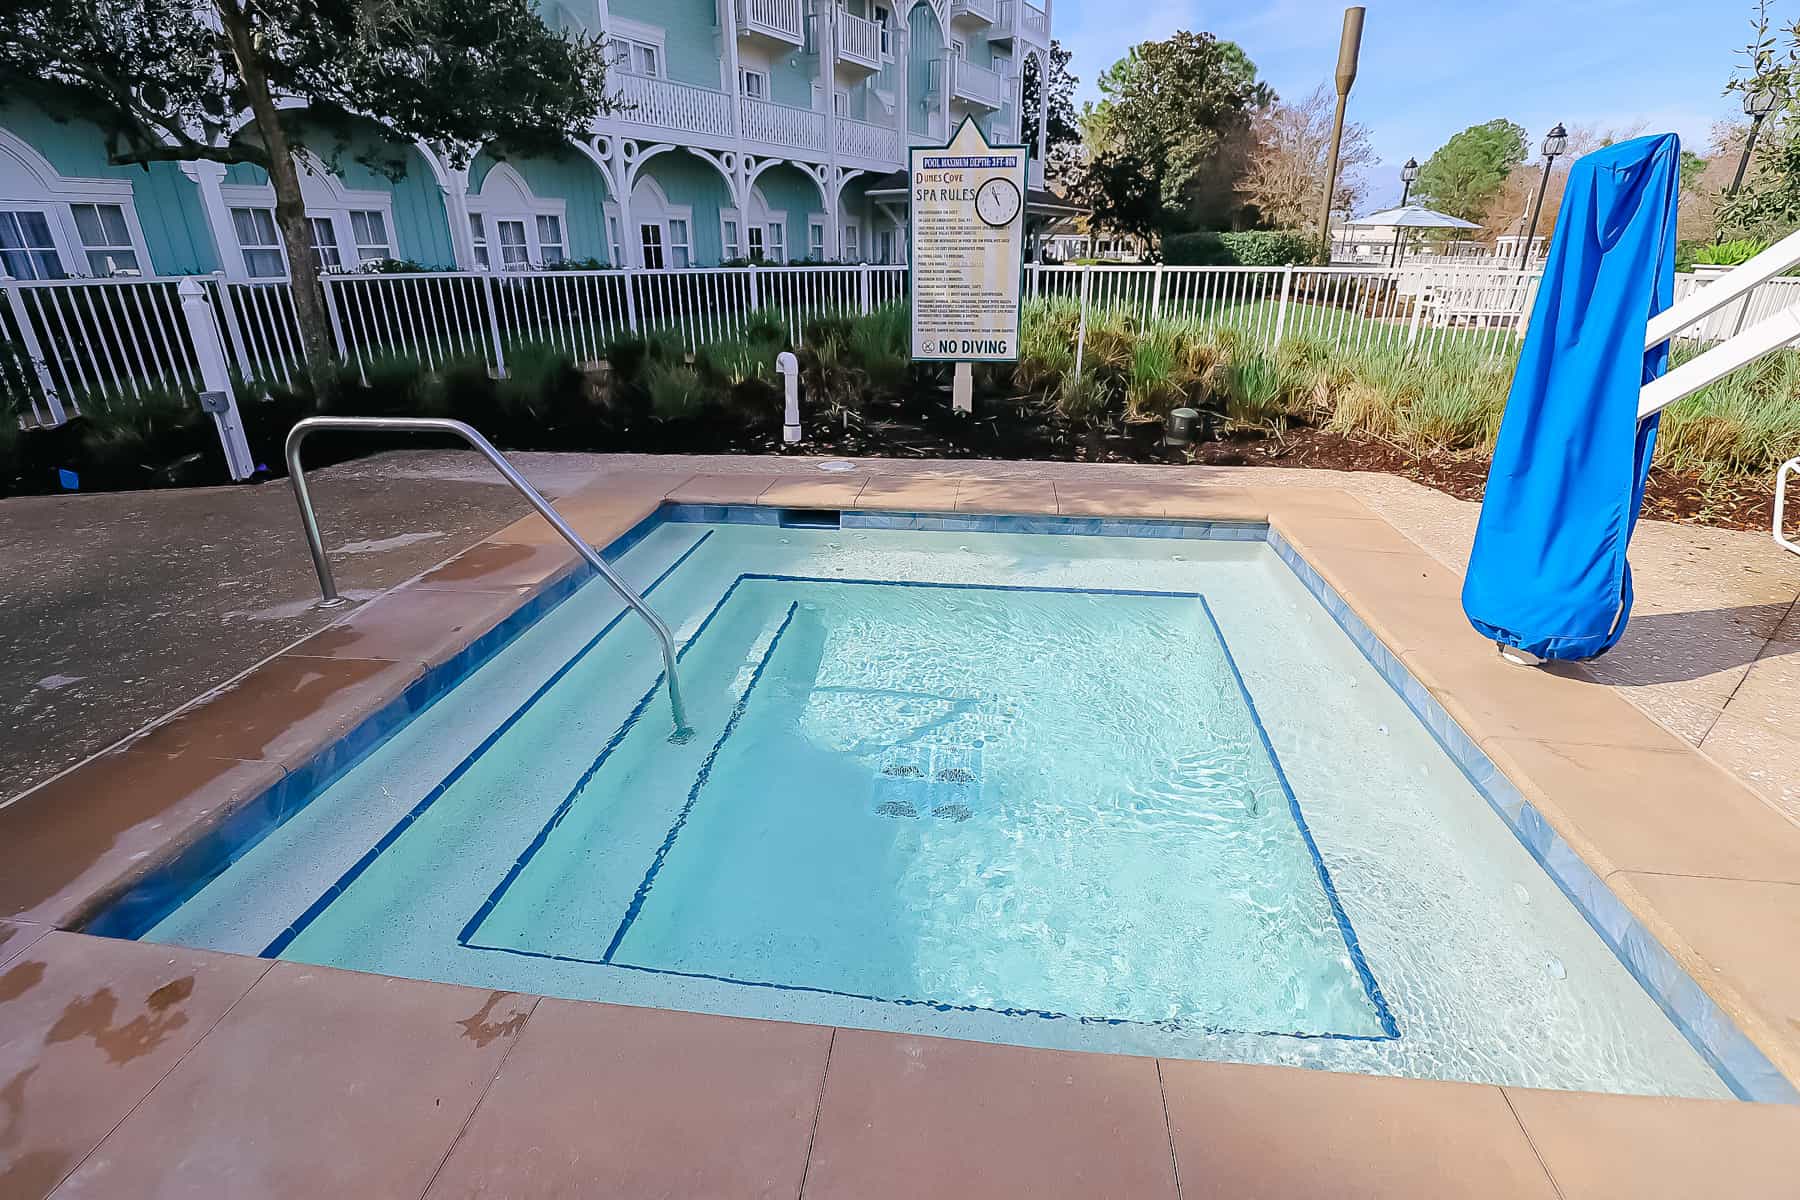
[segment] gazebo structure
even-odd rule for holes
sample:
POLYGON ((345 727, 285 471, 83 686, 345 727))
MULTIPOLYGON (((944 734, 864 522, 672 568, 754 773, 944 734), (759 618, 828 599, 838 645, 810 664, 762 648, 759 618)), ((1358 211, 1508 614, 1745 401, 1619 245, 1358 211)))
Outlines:
MULTIPOLYGON (((1391 267, 1399 264, 1410 231, 1448 231, 1463 240, 1469 231, 1479 229, 1480 225, 1416 204, 1406 205, 1381 211, 1344 223, 1347 231, 1392 229, 1394 233, 1392 243, 1387 245, 1386 259, 1391 267)), ((1353 259, 1362 259, 1362 247, 1374 247, 1378 241, 1372 238, 1360 239, 1353 236, 1348 240, 1353 259)))

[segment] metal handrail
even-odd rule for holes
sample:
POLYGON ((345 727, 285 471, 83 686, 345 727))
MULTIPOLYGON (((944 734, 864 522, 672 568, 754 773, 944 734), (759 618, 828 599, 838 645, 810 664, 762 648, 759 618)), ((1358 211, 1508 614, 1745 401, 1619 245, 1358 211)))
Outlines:
POLYGON ((1800 543, 1786 536, 1786 508, 1788 475, 1793 474, 1800 478, 1800 456, 1786 461, 1778 472, 1773 519, 1773 530, 1774 540, 1782 547, 1800 555, 1800 543))
POLYGON ((306 436, 315 431, 329 429, 452 434, 483 454, 499 472, 651 628, 659 643, 664 663, 674 728, 671 740, 685 743, 694 733, 687 721, 677 668, 678 653, 669 627, 582 536, 572 529, 544 496, 540 494, 484 436, 463 421, 439 418, 341 417, 308 417, 295 424, 286 438, 285 455, 289 476, 300 510, 305 534, 323 595, 319 607, 328 608, 344 603, 336 589, 300 461, 301 448, 306 436))

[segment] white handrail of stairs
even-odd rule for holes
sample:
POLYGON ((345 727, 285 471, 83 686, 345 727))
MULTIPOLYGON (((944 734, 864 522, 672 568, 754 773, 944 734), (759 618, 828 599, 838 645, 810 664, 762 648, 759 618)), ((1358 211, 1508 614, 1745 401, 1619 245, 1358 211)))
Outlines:
MULTIPOLYGON (((1800 304, 1778 312, 1709 349, 1643 386, 1637 417, 1642 420, 1758 358, 1800 340, 1800 304)), ((1649 320, 1644 348, 1648 351, 1776 276, 1800 263, 1800 231, 1796 231, 1649 320)))
POLYGON ((1646 351, 1674 336, 1684 329, 1697 324, 1722 307, 1800 263, 1800 231, 1796 231, 1652 318, 1647 328, 1646 351))
POLYGON ((1800 474, 1800 456, 1787 461, 1778 471, 1773 519, 1773 537, 1779 546, 1800 555, 1800 543, 1786 536, 1785 505, 1786 507, 1788 475, 1793 474, 1800 474))

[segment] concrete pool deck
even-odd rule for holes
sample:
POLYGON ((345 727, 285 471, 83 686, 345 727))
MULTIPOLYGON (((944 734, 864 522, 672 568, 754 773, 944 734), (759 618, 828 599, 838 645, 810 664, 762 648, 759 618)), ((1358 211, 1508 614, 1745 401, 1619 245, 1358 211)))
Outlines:
MULTIPOLYGON (((413 680, 494 625, 574 561, 534 517, 514 524, 258 666, 118 748, 0 809, 0 964, 0 1196, 312 1194, 1030 1195, 1779 1195, 1800 1172, 1800 1108, 1603 1096, 1061 1052, 671 1013, 502 994, 57 932, 400 693, 413 680)), ((588 539, 604 544, 664 502, 1269 520, 1381 638, 1724 1012, 1791 1079, 1800 1079, 1800 969, 1783 949, 1800 943, 1800 831, 1788 814, 1600 680, 1504 666, 1460 618, 1450 529, 1404 529, 1339 489, 1243 482, 1240 473, 1095 468, 1053 478, 970 463, 929 475, 876 465, 834 477, 795 460, 640 460, 564 497, 563 512, 588 539)), ((1691 683, 1717 648, 1704 638, 1657 659, 1669 684, 1691 683)), ((1711 720, 1721 725, 1791 612, 1783 611, 1763 633, 1711 720)), ((1772 611, 1794 580, 1773 560, 1756 582, 1772 611)), ((1634 562, 1662 552, 1641 534, 1634 562)))

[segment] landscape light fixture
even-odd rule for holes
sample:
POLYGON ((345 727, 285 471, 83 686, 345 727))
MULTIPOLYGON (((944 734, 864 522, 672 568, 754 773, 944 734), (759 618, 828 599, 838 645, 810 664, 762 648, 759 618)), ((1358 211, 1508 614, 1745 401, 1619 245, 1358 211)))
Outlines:
POLYGON ((1544 139, 1541 149, 1544 157, 1544 165, 1520 252, 1520 270, 1528 269, 1532 245, 1554 159, 1566 150, 1568 136, 1561 122, 1553 126, 1544 139))
POLYGON ((1745 92, 1742 103, 1743 110, 1750 118, 1751 123, 1732 183, 1725 194, 1727 199, 1734 197, 1741 186, 1761 124, 1779 105, 1780 97, 1776 89, 1764 80, 1745 92))
MULTIPOLYGON (((1400 207, 1405 208, 1409 201, 1411 188, 1419 173, 1419 166, 1414 158, 1409 158, 1400 170, 1400 178, 1403 184, 1403 193, 1400 207)), ((1394 243, 1390 256, 1390 266, 1398 267, 1404 227, 1397 225, 1394 243)))

